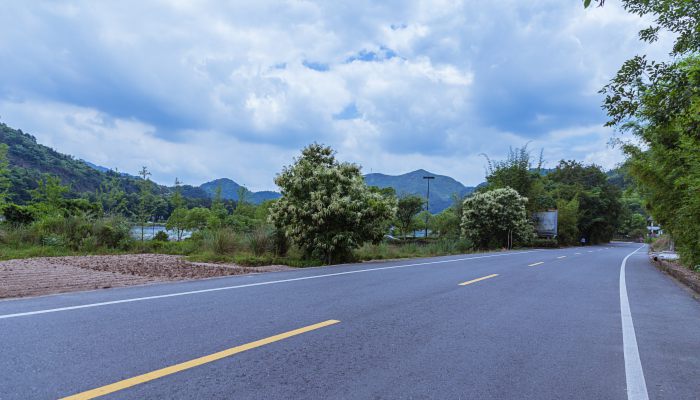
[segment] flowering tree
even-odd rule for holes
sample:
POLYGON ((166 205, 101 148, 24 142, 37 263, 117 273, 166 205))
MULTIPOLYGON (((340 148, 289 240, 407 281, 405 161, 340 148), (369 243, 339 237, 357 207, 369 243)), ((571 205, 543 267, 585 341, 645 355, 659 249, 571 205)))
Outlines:
POLYGON ((377 242, 382 239, 396 210, 396 199, 369 188, 365 183, 360 171, 360 167, 351 163, 341 163, 336 160, 334 151, 330 148, 314 143, 303 149, 301 155, 293 165, 285 167, 275 179, 275 183, 281 188, 282 197, 271 207, 269 219, 279 228, 283 230, 288 238, 303 250, 308 257, 316 257, 327 263, 347 259, 353 249, 368 241, 377 242))
POLYGON ((513 189, 508 187, 494 190, 483 193, 478 193, 464 200, 463 213, 461 225, 462 235, 473 242, 475 246, 482 249, 498 246, 510 248, 515 241, 526 241, 532 238, 534 230, 527 218, 526 208, 527 198, 521 196, 513 189))

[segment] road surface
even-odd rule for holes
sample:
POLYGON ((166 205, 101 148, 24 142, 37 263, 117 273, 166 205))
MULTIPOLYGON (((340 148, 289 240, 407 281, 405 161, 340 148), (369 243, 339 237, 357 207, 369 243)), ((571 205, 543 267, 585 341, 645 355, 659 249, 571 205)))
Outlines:
POLYGON ((616 243, 605 246, 544 250, 530 250, 373 263, 66 294, 0 302, 0 399, 102 398, 107 399, 641 399, 700 399, 700 302, 649 263, 644 245, 616 243))

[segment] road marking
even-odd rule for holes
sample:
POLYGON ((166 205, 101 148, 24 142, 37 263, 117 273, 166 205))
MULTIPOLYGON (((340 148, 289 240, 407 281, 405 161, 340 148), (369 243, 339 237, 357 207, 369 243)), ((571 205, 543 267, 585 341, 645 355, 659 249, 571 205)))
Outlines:
POLYGON ((468 281, 459 284, 459 285, 464 286, 474 283, 491 278, 498 276, 498 274, 493 274, 486 276, 468 281))
POLYGON ((537 262, 535 263, 527 265, 531 267, 535 266, 540 265, 545 263, 543 262, 537 262))
POLYGON ((574 254, 576 255, 580 255, 582 254, 578 252, 576 253, 574 254))
POLYGON ((565 256, 561 256, 557 257, 557 259, 562 259, 567 257, 565 256))
POLYGON ((625 275, 626 263, 629 257, 645 246, 641 246, 624 258, 621 264, 619 284, 620 288, 620 301, 623 341, 627 394, 628 400, 648 400, 648 395, 637 343, 627 292, 625 275))
POLYGON ((249 350, 311 331, 339 323, 341 321, 335 320, 329 320, 290 331, 235 347, 212 354, 157 370, 121 381, 63 398, 60 400, 82 400, 91 399, 115 392, 179 372, 209 363, 249 350))
POLYGON ((590 250, 589 249, 588 253, 592 253, 594 251, 590 250))
POLYGON ((259 286, 291 282, 315 279, 368 272, 404 268, 418 266, 456 262, 463 261, 506 256, 524 254, 543 251, 544 250, 531 250, 527 251, 471 257, 426 262, 365 269, 309 276, 279 280, 254 283, 198 290, 134 298, 64 307, 11 314, 0 315, 0 319, 5 319, 50 313, 67 311, 118 304, 160 299, 228 290, 259 286))

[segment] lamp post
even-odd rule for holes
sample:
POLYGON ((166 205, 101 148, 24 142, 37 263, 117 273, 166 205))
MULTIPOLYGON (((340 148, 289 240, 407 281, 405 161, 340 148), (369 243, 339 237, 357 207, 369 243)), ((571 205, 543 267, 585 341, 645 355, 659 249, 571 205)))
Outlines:
MULTIPOLYGON (((429 206, 430 186, 430 181, 436 178, 433 176, 423 176, 423 179, 427 181, 427 195, 426 210, 429 214, 429 206)), ((426 214, 425 229, 425 237, 427 240, 428 236, 428 220, 429 216, 430 215, 426 214)))

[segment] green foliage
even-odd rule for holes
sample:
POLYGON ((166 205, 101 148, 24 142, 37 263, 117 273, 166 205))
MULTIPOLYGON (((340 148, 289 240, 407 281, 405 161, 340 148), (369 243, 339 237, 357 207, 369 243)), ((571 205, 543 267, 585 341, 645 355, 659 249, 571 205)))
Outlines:
POLYGON ((553 202, 546 192, 544 187, 542 173, 542 168, 543 160, 541 151, 537 163, 533 164, 531 153, 526 145, 521 148, 510 148, 508 156, 506 160, 498 161, 491 160, 488 156, 484 155, 487 161, 487 185, 481 189, 482 192, 495 189, 504 188, 511 188, 515 190, 522 196, 528 199, 526 208, 529 216, 535 212, 544 210, 553 207, 553 202))
POLYGON ((187 220, 188 214, 185 208, 175 208, 166 222, 166 229, 171 230, 175 232, 176 240, 179 241, 181 240, 185 230, 187 229, 187 220))
MULTIPOLYGON (((644 55, 639 55, 625 62, 616 75, 601 91, 605 96, 604 106, 610 118, 608 125, 616 127, 624 132, 632 132, 642 144, 626 142, 623 147, 629 158, 628 164, 652 215, 674 237, 681 259, 691 266, 700 263, 700 161, 700 49, 700 2, 672 0, 622 0, 623 8, 634 14, 653 18, 655 24, 639 32, 641 41, 655 42, 661 30, 671 32, 675 39, 668 61, 661 62, 651 61, 644 55)), ((629 216, 631 224, 640 218, 629 216)))
POLYGON ((168 234, 164 231, 158 231, 154 236, 152 240, 157 241, 165 242, 169 240, 169 238, 168 234))
POLYGON ((221 186, 217 186, 214 197, 212 201, 211 210, 211 215, 208 222, 208 226, 212 228, 219 228, 223 223, 228 215, 228 211, 225 207, 223 203, 222 196, 222 191, 221 186))
POLYGON ((206 252, 210 252, 216 255, 231 255, 233 254, 242 247, 240 235, 229 228, 222 228, 217 230, 205 231, 203 235, 203 250, 206 252))
POLYGON ((533 176, 538 176, 542 161, 541 156, 535 171, 530 171, 533 169, 532 165, 530 152, 526 145, 521 148, 510 148, 508 158, 502 161, 493 161, 488 156, 484 155, 487 161, 487 178, 488 189, 494 189, 510 187, 515 190, 522 196, 527 196, 530 192, 533 180, 533 176))
POLYGON ((144 235, 145 225, 149 220, 151 218, 154 207, 154 200, 151 186, 149 178, 151 174, 144 165, 139 173, 141 179, 139 182, 139 189, 140 187, 138 206, 135 217, 141 228, 141 241, 144 242, 144 235))
POLYGON ((14 204, 10 204, 4 207, 3 214, 6 222, 12 225, 25 225, 35 221, 34 208, 26 206, 21 206, 14 204))
POLYGON ((185 221, 185 228, 192 231, 196 230, 200 230, 204 229, 207 225, 211 215, 210 210, 206 208, 200 207, 196 207, 187 211, 185 221))
POLYGON ((424 202, 423 199, 417 196, 403 196, 398 199, 396 215, 396 224, 400 231, 402 236, 407 236, 412 230, 415 216, 422 211, 424 202))
MULTIPOLYGON (((619 188, 609 182, 605 173, 596 165, 585 166, 580 162, 562 160, 557 167, 547 175, 547 185, 552 197, 558 201, 564 201, 568 203, 575 199, 578 203, 578 219, 575 230, 572 226, 564 226, 561 222, 558 227, 563 230, 565 234, 572 234, 577 231, 580 236, 585 237, 588 243, 594 243, 609 242, 618 230, 622 213, 621 193, 619 188)), ((573 244, 567 236, 565 240, 569 243, 573 244)), ((570 223, 573 219, 568 219, 566 223, 570 223)))
POLYGON ((274 239, 273 234, 269 228, 263 226, 259 226, 251 232, 246 235, 249 248, 255 256, 261 256, 266 253, 270 252, 274 243, 274 239))
POLYGON ((565 245, 577 245, 580 237, 578 228, 579 216, 579 202, 577 197, 575 197, 570 200, 560 199, 557 201, 558 217, 558 243, 565 245))
POLYGON ((476 247, 482 249, 497 247, 503 247, 510 248, 516 242, 523 243, 532 240, 533 234, 533 228, 527 217, 526 208, 527 199, 511 188, 500 188, 482 193, 478 193, 464 200, 463 215, 461 225, 463 237, 473 242, 476 247))
POLYGON ((0 212, 4 208, 9 192, 10 184, 11 184, 9 176, 9 165, 8 152, 9 146, 0 142, 0 212))
POLYGON ((62 185, 60 179, 54 176, 48 175, 44 175, 38 182, 37 188, 30 191, 32 202, 32 204, 38 215, 42 216, 47 215, 55 215, 59 214, 64 203, 66 193, 69 193, 69 187, 62 185))
POLYGON ((276 177, 275 182, 282 190, 282 196, 271 208, 270 220, 306 253, 307 258, 317 257, 328 263, 349 258, 351 250, 369 241, 376 242, 381 240, 396 210, 396 202, 370 190, 365 183, 357 165, 335 161, 333 149, 317 144, 312 144, 302 150, 302 154, 293 165, 287 167, 276 177))
POLYGON ((101 183, 99 188, 96 193, 96 200, 102 207, 105 213, 112 215, 118 215, 125 216, 132 215, 128 207, 128 198, 126 193, 123 189, 121 185, 118 173, 116 172, 111 174, 106 174, 105 178, 101 183))
MULTIPOLYGON (((439 237, 444 238, 444 237, 455 238, 459 237, 460 233, 460 222, 461 209, 458 214, 455 206, 453 206, 432 217, 431 229, 437 233, 439 237)), ((462 204, 462 201, 458 202, 462 204)))
MULTIPOLYGON (((635 121, 628 122, 622 129, 630 131, 643 143, 642 147, 629 143, 623 147, 629 158, 630 171, 640 185, 640 190, 653 217, 673 237, 682 260, 689 265, 700 265, 700 178, 700 56, 694 56, 673 64, 675 74, 667 79, 658 80, 646 88, 645 92, 638 97, 639 104, 633 117, 635 121)), ((641 221, 636 217, 637 227, 641 227, 641 221)))

